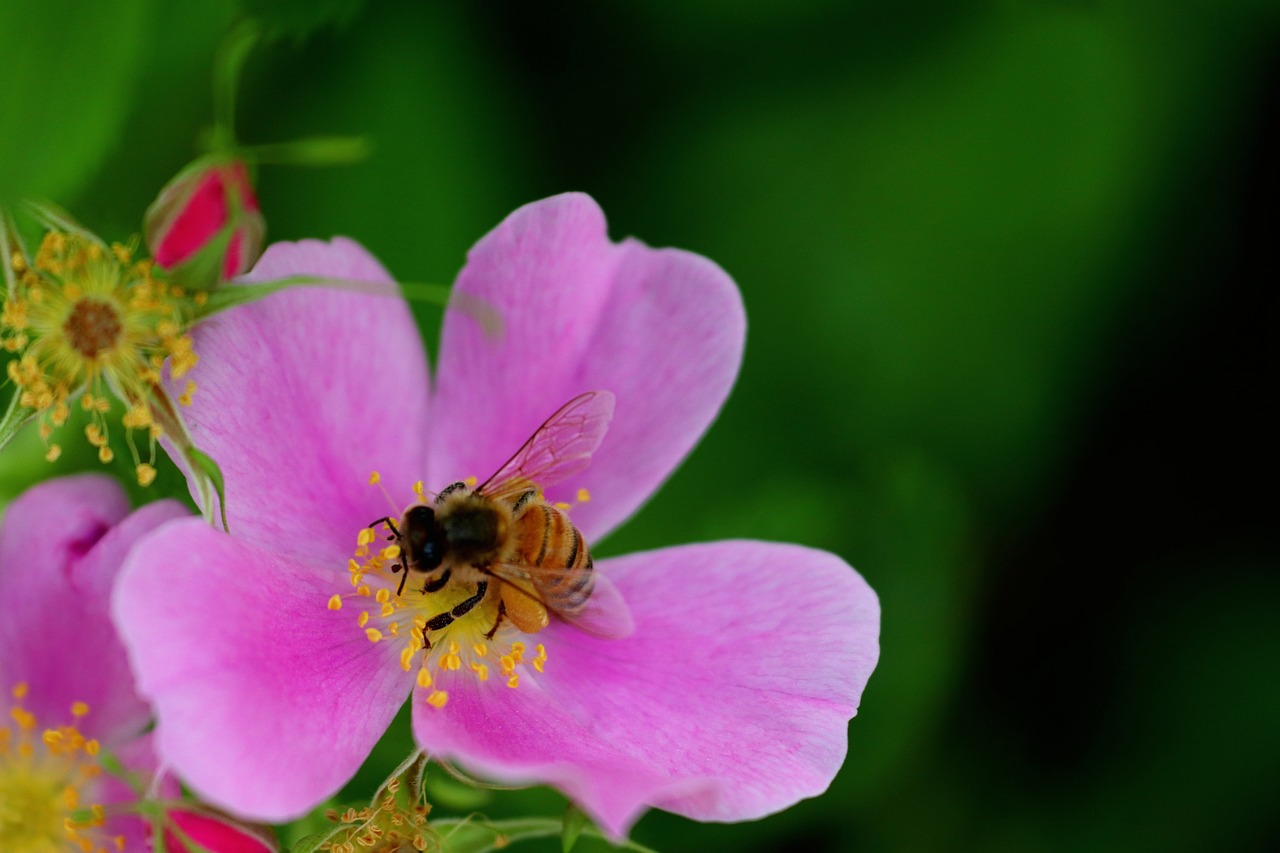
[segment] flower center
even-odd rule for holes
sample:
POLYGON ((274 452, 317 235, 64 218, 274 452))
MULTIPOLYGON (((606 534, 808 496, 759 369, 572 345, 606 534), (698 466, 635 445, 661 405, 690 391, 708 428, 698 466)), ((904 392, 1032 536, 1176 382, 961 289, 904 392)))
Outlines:
MULTIPOLYGON (((133 261, 130 249, 118 244, 110 248, 84 235, 48 232, 32 262, 19 252, 9 259, 17 285, 6 297, 0 319, 0 346, 17 356, 7 364, 8 378, 19 388, 18 404, 35 412, 50 462, 58 458, 62 447, 50 441, 53 431, 69 421, 73 396, 82 391, 81 404, 90 417, 85 433, 104 464, 112 461, 107 415, 112 410, 111 393, 123 398, 126 405, 122 418, 139 481, 146 486, 154 477, 155 444, 163 429, 155 422, 156 398, 165 394, 160 385, 162 367, 168 360, 170 375, 177 380, 197 363, 187 328, 198 307, 208 301, 205 293, 190 295, 157 276, 151 261, 133 261), (141 453, 133 438, 140 431, 147 445, 141 453)), ((195 385, 190 380, 177 402, 189 406, 195 385)))
POLYGON ((119 313, 110 303, 97 299, 85 298, 77 301, 63 326, 68 344, 87 359, 97 359, 100 354, 115 347, 122 337, 123 329, 119 313))
MULTIPOLYGON (((446 562, 432 572, 411 572, 404 578, 405 556, 390 525, 385 522, 359 531, 353 558, 348 563, 349 580, 354 592, 343 595, 335 594, 329 599, 328 608, 335 611, 349 604, 356 610, 356 623, 370 642, 392 642, 400 646, 400 667, 409 672, 417 665, 417 685, 427 692, 427 702, 438 709, 448 702, 448 686, 459 678, 469 677, 480 682, 501 679, 510 689, 519 686, 522 674, 543 673, 548 655, 543 643, 534 644, 531 655, 527 636, 504 616, 503 587, 508 583, 475 568, 446 562), (378 547, 379 535, 392 544, 378 547)), ((414 487, 420 500, 424 499, 421 482, 414 487)))
MULTIPOLYGON (((106 821, 104 806, 85 802, 96 790, 101 768, 96 759, 100 749, 97 741, 85 738, 74 724, 41 730, 34 715, 16 703, 10 710, 8 720, 0 728, 0 849, 10 853, 56 853, 67 850, 101 853, 123 850, 124 837, 108 837, 102 828, 106 821)), ((82 718, 90 709, 78 701, 71 709, 73 718, 82 718)), ((26 684, 18 684, 11 693, 19 701, 27 694, 26 684)))

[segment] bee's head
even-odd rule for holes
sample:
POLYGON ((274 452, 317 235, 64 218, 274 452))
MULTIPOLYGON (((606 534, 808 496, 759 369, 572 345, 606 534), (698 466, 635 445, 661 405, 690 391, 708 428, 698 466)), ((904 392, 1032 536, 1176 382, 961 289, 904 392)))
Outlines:
POLYGON ((435 512, 431 507, 423 505, 415 505, 406 512, 402 520, 401 534, 410 566, 420 571, 430 571, 440 566, 445 556, 447 545, 444 529, 436 522, 435 512))

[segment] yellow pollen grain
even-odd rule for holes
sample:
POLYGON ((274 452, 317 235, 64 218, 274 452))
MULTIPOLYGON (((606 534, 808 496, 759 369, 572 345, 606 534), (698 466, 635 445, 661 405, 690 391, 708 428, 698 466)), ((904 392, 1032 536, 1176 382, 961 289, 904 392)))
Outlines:
POLYGON ((379 483, 381 479, 380 474, 378 471, 375 470, 370 473, 368 481, 370 485, 379 483))
POLYGON ((452 671, 460 670, 462 662, 460 656, 456 654, 446 654, 441 661, 442 668, 452 671))
POLYGON ((429 671, 425 668, 420 668, 417 675, 416 682, 419 688, 426 689, 432 685, 432 678, 429 671))
POLYGON ((400 547, 394 543, 384 548, 380 553, 380 557, 385 560, 391 560, 396 558, 400 555, 401 551, 400 547))
POLYGON ((471 667, 478 679, 483 682, 488 680, 488 665, 473 663, 471 667))
POLYGON ((380 610, 380 615, 385 618, 394 614, 396 609, 395 606, 388 602, 389 603, 383 603, 380 610))
POLYGON ((147 463, 141 463, 136 466, 136 475, 139 485, 145 487, 151 485, 154 481, 157 475, 157 470, 151 465, 147 463))
POLYGON ((435 690, 428 696, 427 701, 429 704, 438 709, 443 708, 448 700, 448 696, 447 692, 439 690, 435 690))
POLYGON ((415 651, 410 645, 401 650, 400 663, 402 669, 407 672, 411 669, 412 662, 415 652, 415 651))
POLYGON ((478 478, 473 475, 468 477, 464 481, 465 485, 470 488, 474 489, 478 482, 478 478))
POLYGON ((576 496, 577 502, 582 503, 590 502, 590 492, 585 488, 580 488, 577 492, 576 496))
POLYGON ((420 499, 424 499, 424 486, 423 481, 419 480, 413 484, 413 490, 416 496, 420 499))
POLYGON ((341 609, 343 605, 342 599, 338 594, 334 594, 328 601, 327 606, 329 610, 335 611, 341 609))
POLYGON ((487 646, 483 643, 476 643, 472 645, 472 649, 478 657, 485 657, 487 654, 487 646))
POLYGON ((380 588, 375 595, 375 599, 378 603, 385 604, 390 600, 390 592, 388 588, 380 588))
POLYGON ((358 586, 356 591, 358 595, 366 597, 370 597, 372 595, 372 591, 370 587, 366 584, 362 584, 358 586))
POLYGON ((104 464, 110 463, 114 459, 114 454, 110 447, 103 446, 99 448, 98 457, 100 462, 104 464))
POLYGON ((361 612, 358 618, 358 623, 359 627, 364 628, 367 624, 369 619, 369 615, 367 611, 363 611, 365 612, 361 612))
POLYGON ((178 401, 182 406, 187 407, 191 406, 193 401, 193 396, 197 387, 196 383, 192 380, 187 380, 183 393, 179 396, 178 401))
POLYGON ((91 739, 85 742, 84 748, 86 753, 91 756, 95 756, 99 754, 100 748, 100 743, 96 740, 91 739))
POLYGON ((25 698, 29 691, 29 685, 25 682, 21 682, 12 687, 12 694, 14 698, 19 699, 25 698))
POLYGON ((371 528, 362 528, 358 534, 357 539, 357 546, 364 546, 373 542, 376 536, 375 531, 371 528))
POLYGON ((367 628, 365 631, 366 635, 370 642, 377 642, 381 640, 383 636, 381 631, 375 628, 367 628))
POLYGON ((49 448, 45 455, 46 462, 54 462, 61 456, 61 447, 56 444, 52 444, 49 448))
POLYGON ((519 678, 518 674, 512 674, 507 680, 506 684, 510 688, 517 688, 519 685, 519 678))
POLYGON ((504 675, 508 675, 514 672, 514 669, 517 662, 511 655, 504 655, 500 657, 499 662, 504 675))
POLYGON ((566 512, 571 509, 571 505, 567 503, 563 502, 555 502, 553 505, 555 508, 561 511, 566 512))
POLYGON ((76 717, 82 717, 88 714, 89 710, 88 704, 82 701, 75 701, 71 707, 71 713, 76 717))
POLYGON ((62 732, 55 730, 47 730, 42 734, 42 739, 45 744, 51 748, 55 748, 60 745, 63 739, 62 732))

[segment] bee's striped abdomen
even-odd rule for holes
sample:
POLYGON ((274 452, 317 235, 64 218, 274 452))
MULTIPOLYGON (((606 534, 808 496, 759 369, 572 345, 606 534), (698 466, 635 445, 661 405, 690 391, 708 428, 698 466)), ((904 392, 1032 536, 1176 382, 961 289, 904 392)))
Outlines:
POLYGON ((518 509, 513 520, 516 546, 520 557, 515 561, 527 568, 530 579, 546 604, 555 610, 571 613, 581 609, 590 597, 594 585, 593 561, 586 543, 580 532, 564 512, 539 500, 528 502, 518 509))

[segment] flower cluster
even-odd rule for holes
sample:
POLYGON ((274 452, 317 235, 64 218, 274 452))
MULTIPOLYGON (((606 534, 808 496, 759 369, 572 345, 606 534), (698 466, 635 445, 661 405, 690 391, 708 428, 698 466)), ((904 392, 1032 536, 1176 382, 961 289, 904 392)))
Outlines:
MULTIPOLYGON (((272 849, 252 832, 184 801, 170 770, 204 803, 248 821, 290 822, 327 801, 350 779, 408 699, 415 740, 423 753, 504 783, 555 785, 616 840, 651 806, 706 821, 755 819, 824 791, 844 760, 847 727, 878 658, 879 605, 872 589, 840 556, 795 545, 743 540, 692 544, 597 560, 593 550, 656 491, 697 443, 728 397, 741 363, 747 322, 738 288, 719 266, 693 253, 609 240, 602 210, 585 194, 560 195, 520 208, 473 248, 454 288, 455 306, 485 306, 503 321, 498 339, 468 309, 447 312, 434 376, 409 307, 380 263, 348 238, 274 245, 236 282, 222 282, 257 252, 248 184, 235 169, 207 173, 161 200, 149 236, 170 272, 77 230, 50 230, 34 257, 13 253, 0 330, 17 407, 35 419, 49 459, 60 453, 53 432, 71 420, 77 393, 88 440, 109 463, 114 394, 139 483, 154 480, 157 444, 181 463, 198 506, 211 517, 213 470, 226 531, 164 500, 130 513, 120 486, 89 474, 39 485, 9 507, 0 536, 0 785, 0 850, 144 850, 150 838, 217 851, 272 849), (188 242, 215 244, 218 291, 188 290, 173 277, 188 242), (337 287, 284 289, 282 282, 340 283, 337 287)), ((407 804, 394 777, 365 810, 334 811, 334 830, 312 850, 424 850, 444 846, 417 791, 407 804)))
MULTIPOLYGON (((166 280, 149 260, 134 261, 131 249, 119 244, 109 246, 85 234, 49 230, 33 260, 18 252, 9 259, 14 284, 0 315, 0 341, 15 357, 7 366, 8 377, 18 389, 18 405, 35 413, 48 460, 58 458, 62 447, 52 440, 54 429, 68 422, 76 394, 89 419, 84 432, 104 464, 112 461, 109 415, 114 394, 124 403, 119 422, 124 426, 139 483, 147 486, 155 477, 155 447, 164 430, 154 413, 165 362, 171 379, 181 380, 197 362, 188 328, 196 310, 208 299, 205 292, 190 293, 166 280), (141 434, 144 446, 140 452, 135 436, 141 434)), ((188 378, 177 395, 180 404, 189 405, 196 385, 188 378)))

